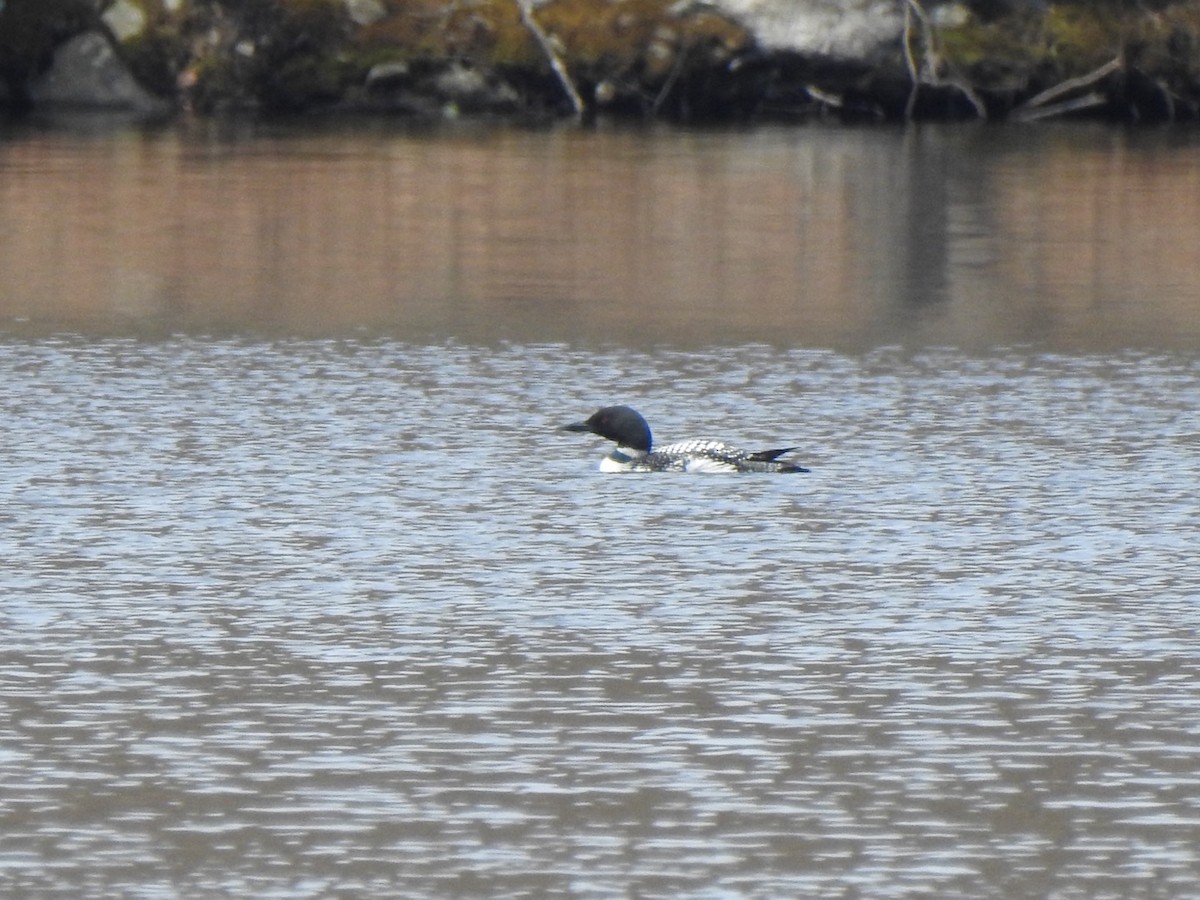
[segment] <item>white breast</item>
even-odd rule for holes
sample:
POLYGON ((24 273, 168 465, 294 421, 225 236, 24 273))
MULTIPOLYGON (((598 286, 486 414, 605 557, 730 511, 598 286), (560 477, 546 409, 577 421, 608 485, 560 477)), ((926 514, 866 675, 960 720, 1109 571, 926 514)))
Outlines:
POLYGON ((603 473, 623 473, 633 471, 631 461, 622 462, 615 459, 610 456, 606 456, 600 460, 599 471, 603 473))

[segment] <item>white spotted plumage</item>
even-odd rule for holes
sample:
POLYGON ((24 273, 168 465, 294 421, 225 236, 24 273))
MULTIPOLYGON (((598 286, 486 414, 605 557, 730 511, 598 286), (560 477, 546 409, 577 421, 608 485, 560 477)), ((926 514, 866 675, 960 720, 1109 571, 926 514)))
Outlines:
POLYGON ((667 471, 699 473, 768 472, 805 472, 809 470, 793 463, 776 461, 778 457, 796 448, 785 448, 761 451, 748 451, 721 441, 709 440, 691 440, 673 443, 652 450, 651 430, 642 416, 627 406, 603 407, 585 421, 566 426, 564 430, 597 434, 617 443, 617 447, 601 460, 600 471, 609 473, 667 471))

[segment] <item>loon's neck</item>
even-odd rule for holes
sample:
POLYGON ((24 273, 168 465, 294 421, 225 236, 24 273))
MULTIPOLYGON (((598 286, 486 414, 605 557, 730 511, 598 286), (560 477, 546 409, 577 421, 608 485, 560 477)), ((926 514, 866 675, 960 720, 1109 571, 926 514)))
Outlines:
POLYGON ((619 472, 626 471, 634 466, 648 455, 646 451, 640 450, 623 445, 619 445, 601 460, 600 467, 600 472, 619 472))

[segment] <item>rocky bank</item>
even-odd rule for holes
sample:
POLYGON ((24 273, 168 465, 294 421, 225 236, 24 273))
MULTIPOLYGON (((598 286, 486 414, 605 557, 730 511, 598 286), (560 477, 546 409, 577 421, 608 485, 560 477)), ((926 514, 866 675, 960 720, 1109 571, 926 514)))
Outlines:
POLYGON ((262 114, 357 111, 437 119, 484 114, 530 120, 616 116, 690 122, 790 120, 833 116, 856 119, 1031 119, 1066 116, 1098 116, 1137 121, 1200 119, 1200 3, 1189 0, 561 0, 0 0, 0 105, 15 115, 46 108, 116 109, 147 116, 253 111, 262 114))

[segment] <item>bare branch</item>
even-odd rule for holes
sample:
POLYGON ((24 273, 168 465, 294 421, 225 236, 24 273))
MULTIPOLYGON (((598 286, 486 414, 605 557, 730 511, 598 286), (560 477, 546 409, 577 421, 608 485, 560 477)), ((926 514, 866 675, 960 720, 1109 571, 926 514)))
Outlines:
POLYGON ((921 85, 936 87, 953 87, 962 93, 980 119, 987 119, 987 108, 966 80, 958 77, 944 78, 941 73, 943 60, 937 52, 937 39, 933 23, 919 0, 901 0, 904 4, 904 29, 902 42, 906 64, 912 84, 905 111, 906 119, 912 119, 921 85), (922 52, 920 65, 913 49, 914 35, 919 24, 922 52))
POLYGON ((912 47, 913 23, 915 0, 904 0, 904 28, 902 41, 906 63, 911 83, 910 93, 906 104, 905 119, 911 119, 913 114, 920 85, 923 79, 918 67, 912 47))
POLYGON ((577 116, 582 116, 585 111, 585 105, 563 61, 556 51, 550 38, 538 24, 534 18, 531 4, 532 0, 514 0, 519 10, 523 24, 535 37, 572 104, 577 116))
POLYGON ((1068 94, 1091 86, 1113 73, 1122 69, 1125 64, 1121 55, 1085 75, 1066 80, 1041 92, 1028 100, 1014 111, 1014 117, 1022 119, 1041 118, 1044 116, 1034 114, 1039 108, 1068 94))
POLYGON ((652 105, 651 110, 653 115, 657 116, 661 107, 666 100, 683 70, 688 53, 688 48, 682 45, 679 49, 671 69, 652 105))
POLYGON ((988 117, 986 106, 970 85, 964 81, 956 79, 949 79, 942 82, 947 85, 955 88, 961 92, 973 108, 977 116, 985 121, 988 117))

